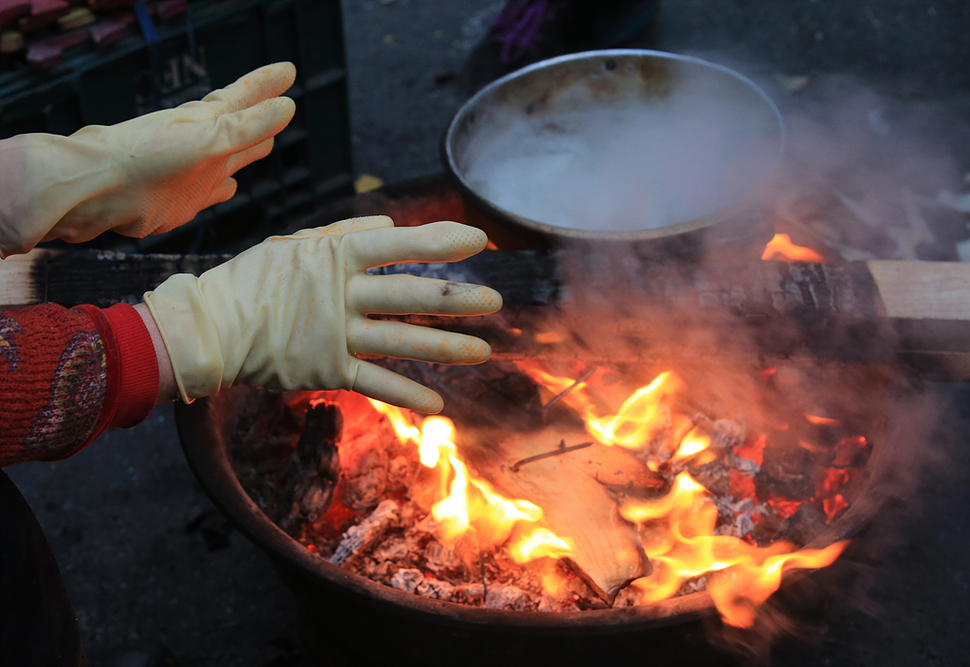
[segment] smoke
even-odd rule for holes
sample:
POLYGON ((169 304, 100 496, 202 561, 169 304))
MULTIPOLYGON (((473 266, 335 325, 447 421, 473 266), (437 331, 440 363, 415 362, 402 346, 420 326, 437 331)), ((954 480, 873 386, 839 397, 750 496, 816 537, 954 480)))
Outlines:
POLYGON ((969 236, 966 218, 947 201, 965 188, 961 156, 969 126, 949 101, 892 98, 858 80, 836 75, 811 81, 805 90, 792 95, 777 91, 788 131, 789 145, 783 176, 770 202, 778 214, 778 222, 832 247, 848 260, 883 258, 941 260, 957 259, 956 244, 969 236))
MULTIPOLYGON (((747 426, 749 434, 767 432, 775 452, 765 459, 796 461, 805 454, 790 431, 779 430, 805 412, 842 420, 847 435, 862 434, 873 444, 865 493, 853 500, 849 512, 827 525, 815 525, 806 538, 833 530, 855 542, 831 568, 805 576, 776 594, 760 609, 754 628, 738 630, 713 618, 707 625, 709 639, 716 647, 742 659, 742 664, 767 664, 780 646, 825 640, 822 631, 844 615, 881 613, 866 592, 886 576, 878 561, 904 536, 905 522, 920 512, 920 489, 934 471, 948 469, 938 445, 947 438, 932 435, 947 407, 937 397, 928 398, 917 375, 892 361, 897 343, 891 333, 875 325, 864 327, 869 336, 860 345, 885 352, 876 363, 860 363, 849 349, 829 349, 796 315, 749 319, 738 315, 722 297, 731 293, 710 290, 711 299, 698 298, 706 289, 699 278, 707 268, 680 259, 650 273, 652 280, 640 282, 635 277, 656 260, 640 258, 635 252, 591 253, 571 253, 576 262, 564 273, 565 295, 559 307, 534 328, 562 341, 561 348, 548 350, 546 359, 552 373, 577 378, 590 367, 605 366, 622 390, 614 388, 620 397, 664 371, 671 371, 684 381, 683 395, 687 403, 712 419, 732 419, 747 426)), ((804 472, 794 465, 783 471, 800 477, 804 472)), ((808 493, 815 492, 809 474, 808 493)))
POLYGON ((571 230, 622 232, 656 229, 726 212, 737 204, 774 211, 776 226, 807 243, 826 244, 847 260, 880 258, 946 260, 958 258, 957 244, 970 237, 965 213, 963 156, 970 152, 970 124, 951 101, 894 98, 861 81, 843 76, 806 78, 794 84, 758 74, 764 66, 732 63, 754 79, 779 107, 785 124, 785 155, 778 159, 782 140, 774 111, 748 84, 721 73, 675 69, 670 90, 621 89, 602 96, 593 84, 579 84, 551 93, 551 99, 527 106, 484 101, 458 161, 466 183, 498 208, 524 218, 571 230))
MULTIPOLYGON (((806 89, 791 94, 764 79, 781 108, 787 129, 787 150, 782 165, 771 161, 770 143, 744 144, 757 132, 734 134, 744 110, 721 117, 698 89, 672 97, 670 106, 645 109, 620 105, 602 117, 583 112, 567 113, 552 124, 540 118, 494 116, 484 122, 506 124, 511 130, 501 140, 470 145, 467 174, 497 206, 535 220, 578 229, 625 230, 658 227, 709 214, 744 196, 754 215, 767 210, 775 227, 807 245, 823 244, 844 259, 956 259, 956 244, 967 237, 967 218, 948 203, 965 188, 960 151, 966 125, 945 101, 894 99, 857 80, 835 77, 810 81, 806 89), (772 188, 758 191, 743 186, 771 176, 772 188)), ((697 280, 707 270, 731 276, 731 270, 759 260, 750 248, 720 249, 703 257, 670 257, 665 280, 642 280, 658 260, 648 244, 574 245, 563 242, 573 263, 560 265, 565 295, 562 305, 536 328, 557 333, 570 351, 553 354, 559 374, 576 376, 596 360, 612 364, 635 385, 666 369, 677 372, 714 417, 744 412, 766 422, 785 398, 795 407, 852 420, 874 444, 869 484, 855 509, 860 515, 853 545, 831 569, 804 577, 769 600, 752 629, 738 630, 712 621, 709 634, 716 645, 754 663, 768 663, 773 651, 787 641, 821 640, 820 628, 839 616, 882 613, 865 592, 886 576, 879 561, 905 533, 906 522, 919 515, 921 490, 948 465, 940 443, 953 441, 952 434, 939 432, 940 417, 948 408, 936 397, 929 399, 914 371, 895 362, 899 343, 891 329, 862 322, 863 345, 878 363, 846 363, 848 335, 827 346, 797 318, 774 315, 752 322, 733 312, 731 288, 706 290, 697 280), (767 367, 781 368, 768 401, 756 378, 767 367)), ((842 337, 849 328, 836 325, 828 333, 842 337)))

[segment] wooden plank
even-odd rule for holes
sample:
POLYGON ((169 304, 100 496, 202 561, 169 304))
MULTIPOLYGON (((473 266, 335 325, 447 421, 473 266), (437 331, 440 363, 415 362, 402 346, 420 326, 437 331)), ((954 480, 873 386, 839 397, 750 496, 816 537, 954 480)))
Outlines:
MULTIPOLYGON (((102 307, 121 302, 134 303, 141 300, 143 294, 177 272, 197 275, 230 259, 232 255, 197 255, 129 254, 92 250, 58 250, 36 249, 25 255, 16 255, 0 262, 0 307, 10 308, 46 302, 68 306, 89 303, 102 307)), ((482 253, 465 262, 410 265, 376 270, 388 273, 409 273, 457 281, 478 281, 493 285, 511 302, 524 305, 542 305, 559 301, 559 285, 555 278, 555 261, 552 256, 533 252, 514 253, 514 258, 507 253, 482 253)))
POLYGON ((959 262, 887 261, 871 261, 866 264, 876 284, 886 312, 889 317, 901 319, 928 319, 970 322, 970 264, 959 262))
MULTIPOLYGON (((517 461, 556 449, 563 436, 573 443, 590 439, 583 431, 561 431, 551 428, 541 432, 514 435, 499 442, 475 440, 459 443, 459 450, 469 467, 505 497, 528 500, 543 509, 543 524, 573 547, 568 560, 576 573, 605 601, 611 602, 617 591, 630 581, 650 572, 649 562, 641 547, 635 529, 617 516, 615 499, 607 489, 609 481, 596 478, 606 458, 624 455, 598 443, 588 448, 530 462, 513 471, 512 465, 517 461)), ((631 455, 624 461, 632 472, 627 476, 616 476, 619 483, 636 476, 635 471, 644 465, 631 455)))
POLYGON ((52 251, 41 249, 34 249, 30 253, 22 255, 14 255, 0 261, 0 306, 10 308, 46 302, 46 295, 44 289, 46 278, 44 274, 46 267, 46 260, 52 251))

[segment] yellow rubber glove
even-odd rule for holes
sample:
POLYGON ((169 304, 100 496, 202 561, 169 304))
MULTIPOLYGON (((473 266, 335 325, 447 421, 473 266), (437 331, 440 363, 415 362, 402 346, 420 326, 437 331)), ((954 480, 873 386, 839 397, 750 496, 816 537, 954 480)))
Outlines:
POLYGON ((488 287, 403 275, 367 275, 368 268, 406 262, 450 262, 466 258, 484 249, 488 239, 482 230, 452 222, 439 222, 417 227, 396 228, 386 215, 345 220, 326 227, 303 230, 293 235, 270 238, 198 277, 178 273, 144 296, 169 354, 179 391, 186 402, 232 385, 286 389, 347 389, 406 408, 429 413, 439 412, 444 404, 437 393, 394 372, 356 358, 356 354, 386 356, 441 363, 472 364, 485 362, 492 352, 487 342, 474 337, 400 322, 369 319, 368 314, 480 315, 497 311, 503 303, 500 295, 488 287))
POLYGON ((290 121, 296 109, 292 100, 278 96, 294 84, 295 68, 291 63, 280 63, 257 69, 227 87, 176 108, 155 112, 112 126, 87 126, 70 136, 27 134, 0 141, 0 257, 29 251, 37 242, 55 239, 77 242, 87 241, 110 229, 127 236, 141 237, 170 230, 191 220, 200 210, 233 197, 237 183, 231 176, 239 169, 270 153, 274 138, 290 121))

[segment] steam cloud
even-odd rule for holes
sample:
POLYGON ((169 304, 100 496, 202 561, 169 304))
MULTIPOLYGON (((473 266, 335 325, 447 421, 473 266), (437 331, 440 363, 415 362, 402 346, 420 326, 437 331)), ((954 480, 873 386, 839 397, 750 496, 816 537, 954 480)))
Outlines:
POLYGON ((738 80, 713 70, 716 78, 678 73, 675 87, 669 94, 655 97, 624 94, 589 105, 589 92, 579 83, 547 107, 530 111, 506 107, 494 109, 479 122, 462 159, 465 178, 479 193, 502 209, 530 219, 567 228, 602 231, 628 231, 663 227, 707 216, 752 195, 776 168, 781 144, 779 125, 770 106, 738 80))

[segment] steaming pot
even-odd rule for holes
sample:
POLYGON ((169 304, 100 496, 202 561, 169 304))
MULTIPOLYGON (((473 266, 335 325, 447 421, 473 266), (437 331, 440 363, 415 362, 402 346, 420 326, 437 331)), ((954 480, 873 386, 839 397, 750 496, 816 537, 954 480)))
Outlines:
MULTIPOLYGON (((728 68, 702 59, 657 51, 621 49, 581 52, 538 62, 492 82, 467 101, 452 120, 441 142, 444 167, 462 194, 468 223, 484 229, 501 249, 541 249, 575 243, 633 243, 676 255, 705 246, 747 246, 759 255, 774 232, 770 219, 756 203, 779 169, 786 135, 780 111, 765 92, 748 78, 728 68), (665 213, 650 220, 581 220, 567 224, 538 212, 530 199, 543 197, 569 208, 569 196, 577 197, 576 183, 557 177, 555 165, 575 159, 574 178, 588 173, 590 194, 608 202, 622 195, 611 192, 612 180, 626 181, 627 190, 654 185, 665 213), (614 176, 602 173, 608 159, 588 159, 590 147, 602 146, 604 138, 633 153, 614 176), (506 186, 522 188, 518 202, 504 196, 506 186), (742 160, 751 160, 750 174, 737 167, 742 160), (693 151, 694 165, 683 157, 693 151), (515 163, 522 173, 507 172, 515 163)), ((591 198, 579 194, 578 209, 591 198)))

